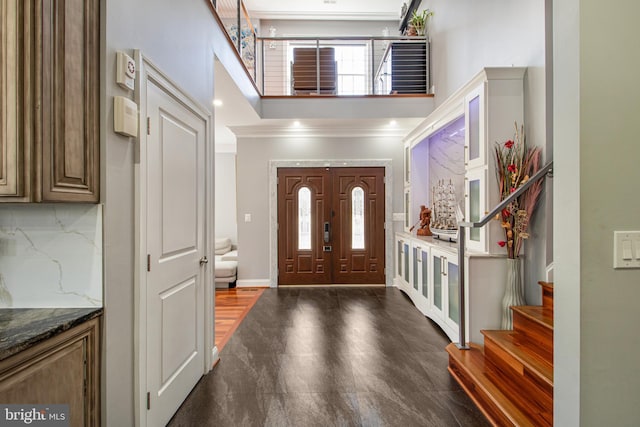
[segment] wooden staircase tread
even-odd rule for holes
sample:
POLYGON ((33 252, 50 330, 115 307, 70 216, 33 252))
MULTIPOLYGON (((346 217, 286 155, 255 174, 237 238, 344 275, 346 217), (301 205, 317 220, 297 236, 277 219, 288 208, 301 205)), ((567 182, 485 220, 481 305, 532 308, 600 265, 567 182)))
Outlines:
POLYGON ((553 330, 553 310, 551 310, 541 306, 512 306, 511 309, 519 313, 530 320, 537 323, 542 326, 548 329, 553 330))
MULTIPOLYGON (((451 343, 446 347, 446 351, 473 381, 475 387, 480 389, 486 398, 487 396, 491 401, 513 425, 522 427, 531 426, 538 426, 538 424, 531 415, 524 412, 518 407, 502 392, 485 372, 485 363, 484 354, 482 346, 470 343, 471 350, 461 350, 457 348, 455 344, 451 343)), ((452 369, 450 364, 449 371, 472 398, 480 408, 491 421, 496 424, 495 420, 491 419, 491 415, 476 399, 472 390, 470 390, 452 369)))
POLYGON ((553 291, 554 287, 554 282, 539 281, 538 284, 542 286, 543 288, 547 288, 553 291))
POLYGON ((494 341, 503 349, 549 386, 553 388, 553 365, 541 354, 536 351, 536 348, 532 348, 522 341, 518 339, 518 334, 512 331, 498 330, 482 330, 483 335, 494 341))

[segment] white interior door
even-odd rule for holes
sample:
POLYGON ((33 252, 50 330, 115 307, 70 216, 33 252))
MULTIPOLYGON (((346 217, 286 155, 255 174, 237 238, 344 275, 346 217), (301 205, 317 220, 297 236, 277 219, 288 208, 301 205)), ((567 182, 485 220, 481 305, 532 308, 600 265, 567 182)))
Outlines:
POLYGON ((149 80, 147 86, 147 114, 150 120, 147 141, 147 248, 149 255, 146 302, 147 306, 147 373, 148 404, 147 425, 153 426, 166 424, 204 372, 204 268, 200 261, 205 255, 205 121, 180 102, 149 80))

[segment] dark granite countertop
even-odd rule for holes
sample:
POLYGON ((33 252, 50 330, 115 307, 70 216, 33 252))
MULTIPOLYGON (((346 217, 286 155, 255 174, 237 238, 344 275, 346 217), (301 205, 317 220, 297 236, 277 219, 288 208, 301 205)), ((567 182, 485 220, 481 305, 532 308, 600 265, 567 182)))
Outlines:
POLYGON ((0 360, 3 360, 32 346, 102 314, 103 308, 1 308, 0 313, 0 360))

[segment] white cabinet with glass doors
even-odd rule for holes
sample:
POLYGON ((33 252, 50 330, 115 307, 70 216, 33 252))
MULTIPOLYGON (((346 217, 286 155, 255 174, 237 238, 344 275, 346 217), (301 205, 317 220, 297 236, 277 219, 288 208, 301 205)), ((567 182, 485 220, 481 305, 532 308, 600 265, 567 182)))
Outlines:
MULTIPOLYGON (((460 272, 455 244, 441 241, 428 237, 419 237, 405 233, 396 233, 396 266, 394 285, 406 293, 418 310, 438 324, 452 341, 457 341, 459 332, 458 326, 460 317, 459 302, 459 276, 460 272)), ((481 329, 499 329, 501 318, 501 301, 504 288, 496 278, 506 277, 506 264, 503 257, 471 252, 465 258, 465 266, 469 274, 465 289, 467 297, 466 316, 470 337, 473 342, 482 342, 481 329)))
MULTIPOLYGON (((460 204, 466 221, 479 222, 499 201, 498 185, 495 176, 495 144, 501 144, 513 138, 516 122, 521 126, 524 116, 524 76, 527 68, 505 67, 501 68, 485 68, 443 102, 405 138, 403 148, 404 172, 403 176, 404 232, 397 234, 403 242, 402 251, 397 247, 399 267, 394 283, 408 294, 420 311, 437 322, 452 340, 457 340, 459 317, 459 273, 457 244, 411 234, 409 229, 419 218, 421 204, 433 208, 433 190, 438 181, 454 182, 457 200, 465 200, 460 204), (426 264, 421 260, 425 253, 428 260, 426 264), (458 139, 464 132, 464 139, 458 139)), ((490 221, 484 228, 467 230, 466 237, 465 271, 466 319, 471 342, 483 342, 480 329, 499 328, 506 260, 505 251, 497 243, 505 238, 499 221, 490 221)))

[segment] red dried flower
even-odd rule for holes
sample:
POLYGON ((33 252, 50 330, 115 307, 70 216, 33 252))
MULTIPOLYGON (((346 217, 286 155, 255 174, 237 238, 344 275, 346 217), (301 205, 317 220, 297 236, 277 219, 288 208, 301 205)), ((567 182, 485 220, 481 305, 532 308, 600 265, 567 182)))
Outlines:
POLYGON ((506 244, 506 242, 504 241, 499 241, 497 242, 500 247, 504 247, 506 244))
POLYGON ((517 170, 517 166, 515 164, 511 164, 507 166, 507 170, 510 172, 515 173, 517 170))
POLYGON ((509 140, 507 141, 506 141, 504 145, 507 149, 511 149, 513 147, 514 143, 514 141, 513 140, 509 140))
POLYGON ((506 208, 502 210, 502 215, 503 217, 507 217, 511 215, 510 211, 506 208))

